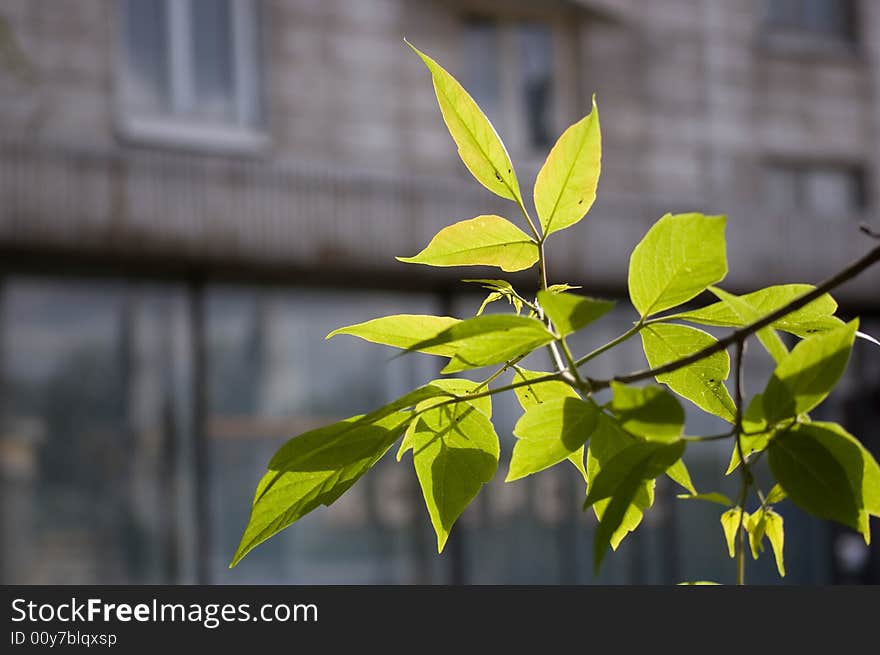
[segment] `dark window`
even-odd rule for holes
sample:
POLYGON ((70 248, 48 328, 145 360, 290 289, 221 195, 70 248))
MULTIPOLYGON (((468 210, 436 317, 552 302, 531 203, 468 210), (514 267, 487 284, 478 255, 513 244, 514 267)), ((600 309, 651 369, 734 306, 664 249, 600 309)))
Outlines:
POLYGON ((855 40, 855 8, 853 0, 766 0, 766 25, 772 31, 807 33, 832 40, 851 42, 855 40))
POLYGON ((463 61, 467 63, 461 79, 464 85, 499 131, 503 132, 509 143, 542 150, 552 144, 554 132, 553 124, 555 63, 554 58, 554 33, 550 25, 539 21, 507 21, 483 16, 467 17, 464 23, 464 52, 463 61))
POLYGON ((765 199, 769 208, 775 211, 799 210, 814 215, 818 215, 841 220, 846 220, 865 209, 864 175, 860 167, 847 165, 818 165, 772 164, 766 168, 765 183, 765 199))

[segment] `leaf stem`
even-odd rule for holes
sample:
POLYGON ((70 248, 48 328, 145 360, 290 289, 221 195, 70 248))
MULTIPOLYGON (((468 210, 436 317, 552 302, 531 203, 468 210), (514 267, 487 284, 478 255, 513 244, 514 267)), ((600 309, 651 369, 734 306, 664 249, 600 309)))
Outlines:
POLYGON ((576 361, 575 364, 578 367, 597 357, 606 351, 624 342, 639 332, 645 324, 640 321, 631 328, 613 340, 585 355, 576 361))
POLYGON ((737 585, 745 585, 745 528, 744 524, 745 506, 749 486, 751 485, 752 477, 749 465, 745 459, 742 444, 742 430, 743 398, 744 394, 743 385, 743 376, 742 363, 745 344, 744 339, 736 342, 734 358, 735 391, 734 398, 736 408, 734 430, 738 455, 740 459, 740 466, 742 481, 739 503, 740 511, 736 551, 737 561, 737 585))

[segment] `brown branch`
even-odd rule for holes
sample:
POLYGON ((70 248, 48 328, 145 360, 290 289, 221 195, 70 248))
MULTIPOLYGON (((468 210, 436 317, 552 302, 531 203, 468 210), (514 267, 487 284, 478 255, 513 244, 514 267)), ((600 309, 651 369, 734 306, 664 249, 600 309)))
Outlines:
POLYGON ((660 366, 610 378, 606 380, 587 379, 594 391, 609 387, 611 382, 632 383, 675 371, 722 351, 735 344, 741 343, 750 335, 801 308, 833 289, 855 277, 880 259, 880 247, 876 247, 860 258, 810 291, 758 320, 734 331, 729 335, 702 349, 680 359, 672 361, 660 366))

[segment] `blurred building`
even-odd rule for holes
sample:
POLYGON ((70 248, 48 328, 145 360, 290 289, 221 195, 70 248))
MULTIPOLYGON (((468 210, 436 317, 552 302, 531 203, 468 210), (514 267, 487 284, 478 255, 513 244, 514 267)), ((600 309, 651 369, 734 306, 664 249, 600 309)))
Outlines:
MULTIPOLYGON (((389 350, 343 337, 323 341, 330 329, 390 312, 473 314, 482 299, 458 281, 462 270, 432 271, 397 263, 393 256, 415 253, 443 225, 492 210, 516 219, 514 209, 470 180, 442 123, 426 70, 402 42, 404 36, 447 66, 483 106, 510 149, 523 187, 528 190, 548 148, 565 126, 588 112, 593 91, 601 108, 604 150, 599 199, 586 221, 549 243, 552 280, 582 284, 587 292, 624 298, 628 254, 654 220, 669 210, 728 214, 729 289, 740 292, 775 283, 819 281, 868 248, 857 223, 876 220, 880 178, 880 3, 869 0, 186 0, 4 1, 0 10, 0 532, 0 580, 5 583, 313 582, 318 583, 591 583, 589 548, 595 521, 579 509, 583 488, 563 469, 504 486, 501 473, 457 525, 445 554, 438 558, 409 461, 384 461, 331 509, 318 511, 249 555, 235 571, 226 568, 248 516, 253 489, 273 451, 293 433, 374 407, 437 374, 437 362, 420 356, 389 361, 389 350)), ((732 577, 715 508, 675 502, 672 483, 662 483, 642 529, 609 558, 600 582, 655 582, 732 577)), ((880 581, 880 553, 785 504, 789 582, 880 581)), ((844 385, 823 410, 880 451, 880 350, 859 342, 844 385)), ((839 290, 843 315, 863 315, 863 330, 880 334, 880 272, 871 271, 839 290)), ((729 457, 729 443, 689 451, 687 460, 699 488, 730 490, 732 481, 717 477, 729 457)), ((633 318, 624 305, 579 344, 583 348, 619 334, 633 318)), ((637 343, 597 363, 598 373, 643 365, 637 343)), ((515 406, 498 400, 499 432, 509 454, 515 406)), ((769 365, 755 351, 749 391, 760 390, 769 365)), ((752 581, 773 581, 773 563, 766 557, 749 567, 752 581)), ((689 433, 717 428, 707 417, 689 416, 689 433)))

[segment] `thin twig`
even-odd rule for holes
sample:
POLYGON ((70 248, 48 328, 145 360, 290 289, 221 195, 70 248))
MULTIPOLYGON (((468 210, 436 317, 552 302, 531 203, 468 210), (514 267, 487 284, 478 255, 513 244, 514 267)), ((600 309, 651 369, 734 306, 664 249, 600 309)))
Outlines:
POLYGON ((740 462, 740 467, 742 478, 742 484, 739 502, 740 511, 737 535, 737 585, 745 585, 745 531, 744 520, 745 504, 749 487, 751 482, 751 476, 749 468, 744 456, 742 445, 742 440, 743 388, 743 369, 742 365, 745 336, 742 340, 736 342, 734 359, 735 389, 734 397, 736 408, 734 429, 736 437, 736 446, 740 462))

